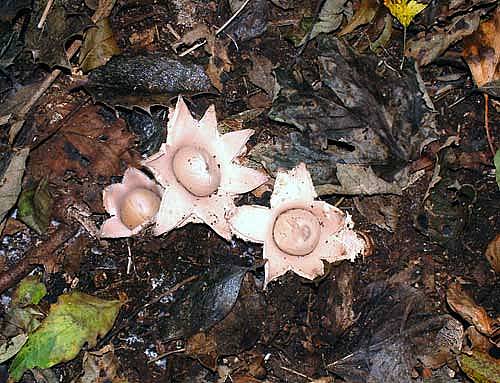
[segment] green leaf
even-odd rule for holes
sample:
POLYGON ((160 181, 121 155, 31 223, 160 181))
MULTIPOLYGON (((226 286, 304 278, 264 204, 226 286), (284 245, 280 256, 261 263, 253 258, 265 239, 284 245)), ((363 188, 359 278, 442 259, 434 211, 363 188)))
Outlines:
POLYGON ((500 382, 500 360, 493 358, 487 354, 481 352, 473 351, 470 355, 464 354, 460 354, 459 361, 460 366, 470 379, 476 383, 495 383, 500 382))
POLYGON ((18 218, 39 234, 43 234, 49 225, 52 205, 52 198, 48 190, 48 186, 47 179, 43 179, 38 183, 37 187, 25 190, 21 194, 18 204, 18 218))
POLYGON ((494 159, 494 164, 496 171, 496 181, 499 188, 500 188, 500 148, 496 153, 494 159))
POLYGON ((47 292, 46 288, 44 284, 40 282, 39 276, 28 276, 21 281, 15 291, 12 298, 12 305, 18 307, 24 307, 30 305, 35 305, 39 303, 41 299, 45 296, 47 292))
POLYGON ((39 328, 29 336, 28 340, 11 364, 9 371, 10 376, 13 381, 19 381, 26 370, 33 368, 48 368, 59 363, 71 360, 77 356, 82 346, 87 342, 91 348, 96 344, 98 336, 102 337, 111 329, 122 304, 119 300, 107 301, 79 292, 74 292, 60 296, 57 303, 52 305, 48 315, 39 328))

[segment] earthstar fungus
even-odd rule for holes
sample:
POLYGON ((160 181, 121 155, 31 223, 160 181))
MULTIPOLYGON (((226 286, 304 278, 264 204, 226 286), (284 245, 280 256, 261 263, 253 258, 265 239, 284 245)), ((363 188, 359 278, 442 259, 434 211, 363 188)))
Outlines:
POLYGON ((182 98, 179 97, 175 109, 170 112, 167 130, 167 141, 162 146, 159 152, 144 161, 144 165, 148 167, 165 189, 156 221, 155 234, 159 235, 191 222, 204 222, 223 238, 230 240, 232 233, 226 217, 235 209, 234 200, 235 195, 248 192, 265 183, 268 177, 255 170, 241 166, 233 160, 246 152, 245 144, 254 131, 249 128, 220 135, 218 131, 215 110, 213 105, 208 108, 201 120, 194 119, 182 98))
POLYGON ((109 185, 103 192, 103 203, 106 210, 112 217, 105 221, 100 230, 100 236, 109 238, 128 237, 137 233, 153 221, 158 211, 160 204, 162 192, 162 188, 158 185, 145 174, 134 168, 128 168, 125 172, 121 183, 109 185))
POLYGON ((290 171, 278 173, 270 202, 271 208, 255 205, 237 207, 229 221, 233 232, 242 239, 263 244, 263 256, 267 261, 265 265, 265 285, 290 270, 303 277, 311 280, 324 274, 323 260, 334 262, 345 259, 352 260, 365 250, 365 240, 352 229, 353 223, 349 215, 337 208, 323 201, 314 201, 316 194, 310 175, 303 162, 290 171))

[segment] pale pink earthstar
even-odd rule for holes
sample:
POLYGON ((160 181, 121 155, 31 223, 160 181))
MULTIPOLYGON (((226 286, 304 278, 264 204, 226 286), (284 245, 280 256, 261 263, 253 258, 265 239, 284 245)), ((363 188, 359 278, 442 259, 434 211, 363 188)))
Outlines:
POLYGON ((263 256, 267 261, 265 265, 265 285, 290 270, 303 277, 311 280, 324 274, 323 260, 331 263, 345 259, 352 260, 365 251, 365 240, 353 230, 353 222, 348 214, 325 202, 313 200, 317 196, 310 175, 303 163, 302 163, 290 171, 278 173, 270 202, 271 208, 253 205, 238 207, 230 219, 230 224, 235 235, 245 240, 263 244, 263 256))
POLYGON ((230 240, 232 233, 226 217, 235 209, 234 198, 237 194, 249 192, 267 181, 268 177, 260 172, 240 165, 236 162, 236 158, 246 152, 245 144, 254 131, 249 128, 220 135, 217 129, 216 113, 213 105, 208 108, 201 120, 194 119, 182 98, 179 96, 175 110, 171 111, 167 128, 167 140, 158 153, 145 160, 143 164, 150 169, 156 178, 165 189, 156 222, 155 234, 159 235, 192 222, 198 223, 204 222, 223 238, 230 240))
POLYGON ((145 174, 134 168, 128 168, 125 172, 121 183, 109 185, 103 192, 103 203, 106 210, 112 217, 105 221, 100 230, 100 236, 111 238, 128 237, 136 234, 146 226, 153 222, 158 211, 160 204, 162 193, 162 188, 158 185, 145 174))

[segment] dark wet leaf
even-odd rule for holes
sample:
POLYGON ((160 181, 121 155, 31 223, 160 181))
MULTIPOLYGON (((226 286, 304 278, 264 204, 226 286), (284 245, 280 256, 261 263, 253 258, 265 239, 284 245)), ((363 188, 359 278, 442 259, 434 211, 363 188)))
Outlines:
POLYGON ((96 69, 90 73, 88 83, 84 86, 96 100, 112 106, 122 106, 129 107, 138 106, 148 111, 151 105, 165 105, 173 97, 181 93, 200 93, 210 91, 211 87, 210 81, 204 71, 202 66, 175 58, 171 58, 163 54, 150 54, 137 56, 114 56, 103 66, 96 69))
POLYGON ((20 38, 19 31, 13 31, 10 27, 10 25, 4 26, 0 25, 0 68, 4 69, 8 67, 13 64, 16 57, 20 54, 23 49, 24 45, 23 41, 20 38))
POLYGON ((26 47, 31 51, 36 62, 45 64, 51 67, 60 67, 70 69, 71 65, 67 57, 65 49, 68 41, 77 36, 82 36, 84 32, 88 27, 92 26, 92 22, 88 16, 80 10, 71 8, 69 2, 61 0, 55 0, 41 29, 37 27, 48 0, 33 2, 35 4, 26 36, 26 47))
POLYGON ((48 184, 47 179, 44 179, 39 182, 37 186, 23 191, 20 196, 18 203, 18 218, 28 226, 34 230, 39 234, 41 234, 45 232, 50 222, 52 206, 52 198, 48 189, 48 184))
POLYGON ((0 22, 11 22, 21 11, 30 9, 32 1, 30 0, 4 0, 0 2, 0 22))
POLYGON ((25 163, 29 153, 29 149, 26 148, 14 153, 3 161, 0 165, 4 168, 0 170, 0 223, 2 222, 9 211, 15 204, 21 191, 22 181, 25 169, 25 163))
POLYGON ((475 11, 464 14, 460 14, 442 29, 438 30, 433 30, 429 32, 424 36, 418 36, 407 41, 407 45, 405 55, 409 57, 413 57, 419 65, 427 65, 443 54, 450 46, 463 38, 473 33, 479 25, 480 17, 485 11, 480 9, 475 11))
POLYGON ((492 357, 485 353, 477 351, 473 351, 469 354, 462 353, 459 358, 459 364, 462 369, 473 382, 478 383, 493 383, 500 382, 500 360, 492 357))
POLYGON ((223 265, 209 270, 199 279, 176 297, 175 303, 169 307, 169 311, 170 315, 162 325, 162 334, 164 338, 169 339, 189 336, 209 328, 224 318, 230 312, 238 297, 243 278, 248 269, 243 267, 232 265, 223 265))
POLYGON ((113 56, 120 54, 120 50, 114 37, 108 17, 98 21, 95 28, 89 28, 85 33, 84 41, 79 54, 80 60, 80 66, 85 73, 103 65, 113 56))
MULTIPOLYGON (((246 7, 234 21, 229 25, 225 31, 228 34, 237 42, 242 42, 250 40, 263 34, 267 28, 269 8, 268 0, 255 0, 250 3, 246 7)), ((244 2, 241 0, 231 0, 230 3, 231 9, 233 13, 237 11, 244 2)))
POLYGON ((16 356, 11 365, 9 371, 11 379, 18 382, 26 370, 37 367, 42 368, 48 368, 56 364, 73 359, 77 356, 82 346, 87 342, 91 348, 96 344, 97 338, 106 334, 111 328, 122 304, 120 301, 108 301, 78 292, 74 292, 69 294, 61 295, 56 304, 51 305, 50 312, 37 330, 31 334, 27 342, 16 356))
POLYGON ((119 113, 122 118, 125 119, 129 128, 138 138, 138 149, 141 154, 149 156, 157 152, 162 144, 165 140, 166 131, 165 126, 165 122, 166 114, 164 110, 154 111, 149 114, 139 110, 131 109, 120 109, 119 113))
POLYGON ((207 333, 214 337, 217 347, 217 351, 219 355, 238 355, 243 351, 251 348, 257 343, 264 331, 262 324, 265 320, 266 316, 266 302, 262 290, 256 286, 254 276, 247 273, 242 282, 238 298, 231 310, 226 317, 211 328, 207 333))
POLYGON ((418 230, 438 245, 451 249, 459 249, 462 245, 461 237, 469 218, 468 206, 471 204, 475 197, 475 192, 469 184, 463 187, 456 181, 452 165, 455 158, 452 148, 445 148, 438 157, 434 171, 434 175, 426 195, 424 199, 422 207, 416 215, 415 220, 415 225, 418 230))
POLYGON ((390 287, 384 282, 375 282, 368 287, 369 298, 361 312, 354 333, 360 335, 354 337, 355 345, 350 348, 351 354, 327 366, 331 371, 352 383, 389 383, 409 383, 413 381, 412 372, 415 366, 423 364, 429 367, 439 367, 460 350, 463 336, 463 328, 459 321, 448 315, 440 315, 432 312, 432 306, 423 292, 411 287, 400 284, 390 287))
POLYGON ((288 73, 276 72, 281 89, 269 114, 271 119, 293 125, 301 131, 303 135, 291 134, 289 138, 272 143, 257 145, 251 153, 252 158, 264 165, 273 175, 279 167, 289 168, 302 161, 306 163, 316 184, 336 184, 335 167, 337 163, 354 164, 367 167, 371 165, 377 174, 393 174, 400 170, 410 161, 418 158, 420 148, 425 142, 436 138, 434 111, 416 68, 408 66, 401 77, 389 70, 378 73, 378 59, 373 55, 359 55, 340 40, 321 38, 319 42, 318 59, 320 67, 320 77, 324 85, 321 89, 314 88, 305 82, 299 84, 288 73))

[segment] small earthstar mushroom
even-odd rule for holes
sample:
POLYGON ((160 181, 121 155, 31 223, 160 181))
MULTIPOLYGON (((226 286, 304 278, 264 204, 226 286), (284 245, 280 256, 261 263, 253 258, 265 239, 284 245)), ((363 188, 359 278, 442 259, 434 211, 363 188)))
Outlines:
POLYGON ((103 203, 106 210, 112 217, 105 221, 100 230, 100 236, 109 238, 128 237, 136 234, 146 226, 153 222, 159 209, 162 195, 162 188, 158 185, 145 174, 134 168, 128 168, 125 173, 122 182, 118 184, 113 184, 105 188, 103 195, 103 203))
POLYGON ((236 209, 229 221, 233 232, 242 239, 263 244, 263 256, 267 261, 265 265, 265 285, 290 270, 303 277, 311 280, 324 274, 323 260, 333 262, 345 259, 353 260, 357 255, 364 253, 366 245, 365 237, 356 233, 353 229, 353 222, 348 214, 325 202, 313 200, 317 196, 306 165, 302 163, 290 171, 278 173, 270 202, 271 209, 261 206, 241 206, 236 209))
POLYGON ((149 168, 165 190, 160 206, 155 228, 155 234, 159 235, 191 222, 204 222, 223 238, 230 240, 232 233, 226 217, 235 209, 234 199, 235 195, 251 191, 267 181, 268 177, 260 172, 240 165, 235 160, 246 152, 245 144, 254 131, 249 128, 220 135, 218 131, 215 110, 213 105, 208 108, 201 120, 194 119, 182 98, 179 96, 175 110, 170 112, 167 130, 167 141, 162 146, 159 152, 144 161, 144 165, 149 168))

